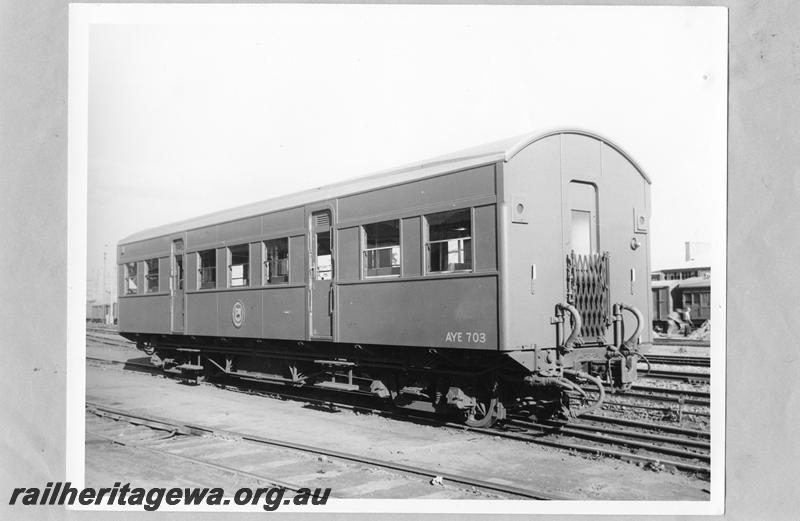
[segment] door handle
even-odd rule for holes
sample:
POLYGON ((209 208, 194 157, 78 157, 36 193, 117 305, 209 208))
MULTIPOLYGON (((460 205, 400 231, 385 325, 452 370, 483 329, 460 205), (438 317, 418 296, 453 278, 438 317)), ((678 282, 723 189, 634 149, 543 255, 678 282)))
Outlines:
POLYGON ((329 303, 329 315, 333 315, 334 305, 334 288, 332 284, 329 291, 329 299, 328 297, 329 303))

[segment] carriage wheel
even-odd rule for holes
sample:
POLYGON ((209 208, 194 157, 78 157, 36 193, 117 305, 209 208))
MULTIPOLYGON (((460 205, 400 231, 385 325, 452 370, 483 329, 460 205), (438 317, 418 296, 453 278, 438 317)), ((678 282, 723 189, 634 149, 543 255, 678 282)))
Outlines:
POLYGON ((478 428, 488 427, 492 425, 497 417, 496 413, 498 404, 498 400, 496 396, 489 394, 487 391, 476 398, 476 405, 466 410, 464 422, 467 426, 478 428))

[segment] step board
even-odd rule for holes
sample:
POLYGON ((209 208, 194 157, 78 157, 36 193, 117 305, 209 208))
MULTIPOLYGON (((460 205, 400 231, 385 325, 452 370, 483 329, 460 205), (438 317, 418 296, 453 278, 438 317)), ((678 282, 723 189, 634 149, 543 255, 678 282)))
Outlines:
POLYGON ((203 366, 199 365, 189 364, 182 364, 175 367, 176 369, 180 369, 182 371, 201 371, 204 369, 203 366))
POLYGON ((337 366, 356 366, 355 362, 346 361, 338 360, 314 360, 314 363, 322 365, 337 366))
POLYGON ((355 384, 351 384, 336 382, 321 382, 315 384, 315 387, 320 387, 341 390, 355 391, 359 390, 359 386, 355 384))

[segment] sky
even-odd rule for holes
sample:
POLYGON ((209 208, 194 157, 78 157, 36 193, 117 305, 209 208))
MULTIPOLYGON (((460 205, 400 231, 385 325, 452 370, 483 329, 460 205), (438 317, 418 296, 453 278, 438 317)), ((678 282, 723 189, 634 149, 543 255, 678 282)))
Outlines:
POLYGON ((113 293, 116 241, 136 231, 353 177, 520 134, 555 128, 582 128, 603 135, 622 147, 652 179, 652 269, 682 266, 685 241, 711 243, 712 249, 721 247, 709 226, 721 208, 710 203, 724 191, 727 68, 725 11, 713 8, 486 6, 272 5, 250 6, 158 6, 90 28, 88 82, 87 297, 99 295, 105 261, 106 288, 113 293))

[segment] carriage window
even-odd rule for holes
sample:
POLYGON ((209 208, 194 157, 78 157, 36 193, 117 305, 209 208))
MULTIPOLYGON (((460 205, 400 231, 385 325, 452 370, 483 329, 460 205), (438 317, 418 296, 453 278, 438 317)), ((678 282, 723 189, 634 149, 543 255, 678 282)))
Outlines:
POLYGON ((400 275, 400 229, 399 220, 391 220, 363 226, 364 234, 363 248, 365 277, 400 275))
POLYGON ((579 181, 570 181, 568 188, 568 197, 570 212, 570 228, 567 232, 567 236, 569 249, 573 251, 578 255, 598 254, 599 246, 598 221, 598 208, 597 187, 592 184, 579 181))
POLYGON ((229 274, 229 287, 235 287, 248 286, 249 282, 249 244, 228 247, 228 256, 229 262, 228 266, 229 274))
POLYGON ((470 209, 458 210, 438 213, 425 216, 428 228, 428 241, 426 245, 427 253, 427 264, 429 272, 448 272, 470 270, 472 266, 471 239, 471 220, 470 209))
POLYGON ((288 238, 280 238, 282 239, 269 240, 264 242, 264 259, 263 284, 276 284, 287 283, 289 280, 289 263, 288 259, 289 253, 288 242, 288 238))
POLYGON ((151 259, 144 262, 145 276, 145 292, 150 293, 157 292, 159 288, 159 259, 151 259))
POLYGON ((137 264, 138 263, 134 262, 124 264, 124 289, 126 295, 133 294, 137 294, 138 290, 137 283, 137 264))
POLYGON ((200 289, 212 289, 216 287, 216 251, 215 249, 198 252, 198 282, 197 287, 200 289))
POLYGON ((317 266, 316 273, 316 280, 331 280, 333 273, 332 259, 331 238, 331 233, 328 229, 327 231, 316 233, 316 262, 317 266))
POLYGON ((591 237, 591 214, 589 211, 575 210, 571 210, 571 241, 572 249, 576 254, 583 255, 593 253, 591 237))

